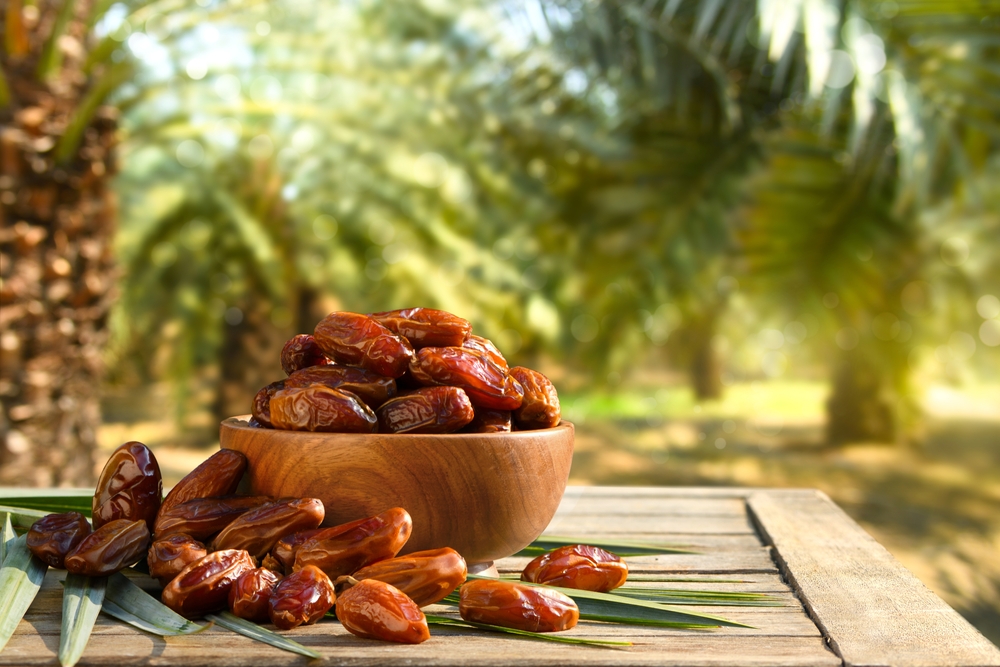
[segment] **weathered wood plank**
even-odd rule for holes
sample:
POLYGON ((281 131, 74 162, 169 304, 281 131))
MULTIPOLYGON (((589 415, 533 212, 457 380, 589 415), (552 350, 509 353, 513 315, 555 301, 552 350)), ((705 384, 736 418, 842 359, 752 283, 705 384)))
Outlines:
MULTIPOLYGON (((547 667, 577 667, 583 665, 683 665, 689 667, 730 667, 734 665, 768 665, 776 667, 835 667, 841 664, 818 637, 766 637, 755 643, 742 636, 723 636, 676 631, 663 639, 652 636, 639 638, 628 648, 599 648, 547 643, 470 631, 434 628, 432 639, 418 646, 405 646, 359 639, 348 634, 338 623, 324 623, 295 631, 295 640, 320 652, 331 665, 371 665, 402 664, 418 666, 444 665, 497 667, 514 664, 543 665, 547 667)), ((311 663, 305 658, 279 651, 217 628, 196 636, 162 639, 137 632, 126 641, 122 635, 93 635, 78 665, 183 665, 187 667, 226 667, 251 664, 302 666, 311 663)), ((54 665, 59 643, 56 635, 34 635, 19 637, 0 656, 0 665, 54 665)))
POLYGON ((818 625, 830 639, 831 646, 849 667, 892 665, 903 667, 1000 665, 1000 651, 958 614, 920 582, 824 494, 817 491, 768 491, 755 492, 748 497, 748 505, 766 540, 775 547, 776 558, 818 625))
POLYGON ((579 516, 574 514, 554 519, 547 528, 548 534, 569 535, 584 531, 593 534, 599 533, 611 536, 622 536, 628 534, 639 534, 644 535, 655 534, 668 535, 672 533, 705 534, 738 534, 755 535, 754 529, 745 513, 741 516, 714 516, 680 515, 662 516, 656 513, 644 515, 627 514, 604 517, 595 514, 579 516))

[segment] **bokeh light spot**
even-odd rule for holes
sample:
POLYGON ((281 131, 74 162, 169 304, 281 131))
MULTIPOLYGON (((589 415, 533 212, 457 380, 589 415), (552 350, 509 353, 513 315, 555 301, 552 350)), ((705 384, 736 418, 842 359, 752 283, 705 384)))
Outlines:
POLYGON ((717 449, 721 450, 725 448, 727 443, 725 439, 720 437, 716 439, 714 444, 717 449))
POLYGON ((239 308, 234 306, 227 308, 224 314, 224 321, 231 326, 236 326, 242 323, 244 316, 243 311, 239 308))
POLYGON ((829 67, 825 83, 828 88, 839 89, 846 87, 854 79, 855 71, 855 65, 853 59, 846 51, 840 50, 832 50, 829 55, 829 67))
POLYGON ((333 238, 337 235, 339 227, 338 221, 334 217, 325 214, 321 214, 314 219, 312 225, 313 234, 320 240, 329 240, 333 238))
POLYGON ((860 339, 858 331, 851 327, 844 327, 837 332, 835 336, 836 345, 846 351, 852 350, 857 347, 860 339))
POLYGON ((908 314, 913 315, 921 315, 925 313, 929 307, 930 303, 930 285, 922 281, 913 281, 904 287, 901 294, 901 305, 908 314))
POLYGON ((989 347, 995 347, 1000 346, 1000 321, 994 320, 986 320, 981 325, 979 329, 979 337, 982 343, 989 347))
POLYGON ((983 319, 991 319, 1000 315, 1000 299, 991 294, 986 294, 979 298, 976 305, 977 312, 983 319))
POLYGON ((260 36, 267 36, 271 31, 271 25, 266 21, 261 21, 256 24, 255 28, 255 32, 260 36))
POLYGON ((791 344, 798 344, 805 340, 808 334, 807 328, 802 322, 796 321, 787 323, 783 330, 783 333, 786 341, 791 344))
POLYGON ((948 239, 942 244, 941 251, 941 256, 943 261, 950 266, 960 266, 969 256, 970 250, 966 241, 958 237, 953 237, 948 239))
POLYGON ((266 160, 271 157, 274 151, 274 145, 271 137, 266 134, 261 134, 254 137, 248 142, 247 151, 251 158, 261 161, 266 160))
POLYGON ((190 138, 179 143, 175 152, 178 162, 183 166, 189 168, 195 168, 203 163, 205 156, 205 152, 203 146, 197 141, 190 138))
POLYGON ((185 70, 189 77, 194 80, 201 80, 207 75, 209 67, 207 60, 200 58, 193 58, 185 65, 185 70))
POLYGON ((763 329, 758 336, 758 340, 761 346, 770 350, 777 350, 783 347, 785 342, 785 338, 782 332, 776 329, 763 329))
POLYGON ((974 354, 976 350, 976 344, 975 340, 970 334, 961 331, 957 331, 950 334, 948 346, 951 352, 951 356, 956 360, 963 361, 970 359, 974 354))
POLYGON ((897 337, 900 331, 900 324, 899 320, 894 314, 887 312, 883 312, 872 319, 872 331, 876 338, 885 341, 890 341, 897 337))
POLYGON ((762 370, 766 376, 773 378, 779 377, 785 373, 788 363, 787 358, 783 353, 775 351, 769 351, 763 355, 761 365, 762 370))

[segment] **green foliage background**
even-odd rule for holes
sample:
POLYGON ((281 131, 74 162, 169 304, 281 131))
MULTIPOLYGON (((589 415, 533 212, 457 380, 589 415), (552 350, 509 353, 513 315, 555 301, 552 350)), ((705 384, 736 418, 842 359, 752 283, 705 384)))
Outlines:
POLYGON ((459 0, 339 2, 161 2, 112 6, 96 28, 104 37, 102 55, 132 73, 111 95, 125 115, 119 250, 122 294, 114 320, 116 381, 171 379, 180 411, 210 399, 220 414, 245 401, 278 363, 259 360, 288 336, 309 329, 330 308, 372 311, 420 304, 459 312, 513 357, 559 363, 583 387, 602 388, 650 362, 683 369, 700 396, 716 396, 729 377, 823 374, 831 379, 830 421, 861 424, 832 439, 896 439, 915 423, 915 399, 925 370, 956 381, 971 372, 996 379, 998 324, 989 296, 1000 294, 1000 252, 997 145, 1000 127, 1000 13, 974 2, 686 0, 492 3, 459 0), (213 399, 192 388, 215 388, 213 399))

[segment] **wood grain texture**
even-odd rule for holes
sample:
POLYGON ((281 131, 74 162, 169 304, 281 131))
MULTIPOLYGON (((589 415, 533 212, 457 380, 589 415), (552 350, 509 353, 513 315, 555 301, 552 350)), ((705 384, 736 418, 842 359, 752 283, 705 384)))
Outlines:
POLYGON ((470 564, 492 561, 513 554, 531 542, 546 528, 559 505, 568 477, 573 451, 573 425, 567 422, 551 429, 491 434, 447 434, 443 435, 314 433, 251 428, 239 417, 222 422, 220 437, 222 447, 239 451, 247 456, 251 492, 276 497, 313 497, 322 499, 326 507, 325 525, 335 525, 374 515, 393 507, 404 507, 413 519, 414 529, 403 553, 449 546, 460 552, 470 564))
MULTIPOLYGON (((730 490, 698 490, 689 497, 675 490, 569 488, 548 533, 562 535, 599 536, 610 525, 620 537, 659 543, 683 543, 699 549, 700 553, 627 559, 637 586, 774 593, 785 607, 689 607, 693 611, 721 614, 755 627, 687 631, 664 628, 625 626, 583 621, 568 636, 633 641, 632 648, 610 649, 554 644, 459 629, 432 627, 432 640, 418 646, 397 646, 354 638, 332 619, 288 633, 292 638, 319 651, 330 664, 357 665, 405 664, 498 667, 502 665, 589 666, 710 666, 761 665, 813 667, 834 667, 841 664, 780 575, 766 547, 750 529, 743 496, 730 490), (707 579, 699 582, 639 583, 641 575, 707 579)), ((215 627, 197 636, 158 639, 102 616, 80 665, 120 665, 145 664, 226 667, 234 665, 309 665, 307 659, 277 651, 215 627)), ((63 573, 52 573, 5 653, 0 654, 0 664, 53 665, 58 645, 58 611, 61 592, 56 578, 63 573)), ((519 571, 528 559, 505 558, 496 563, 505 572, 519 571)), ((430 612, 454 615, 455 610, 436 605, 430 612)), ((156 583, 144 578, 137 583, 152 590, 156 583)))
POLYGON ((902 667, 958 666, 979 667, 1000 665, 1000 651, 909 572, 824 494, 818 491, 767 491, 750 494, 747 503, 765 539, 774 546, 778 563, 847 667, 892 666, 902 667))

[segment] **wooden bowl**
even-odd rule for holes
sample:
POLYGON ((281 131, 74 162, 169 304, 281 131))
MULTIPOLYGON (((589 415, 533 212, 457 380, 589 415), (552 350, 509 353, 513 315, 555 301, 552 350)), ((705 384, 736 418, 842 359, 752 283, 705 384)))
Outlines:
POLYGON ((335 525, 377 514, 392 507, 404 507, 413 518, 413 533, 402 553, 449 546, 460 552, 470 565, 480 565, 516 553, 540 535, 556 511, 566 486, 572 458, 574 426, 566 421, 551 429, 494 434, 347 434, 301 432, 249 427, 246 416, 229 418, 221 423, 221 447, 241 451, 248 459, 249 484, 253 493, 277 497, 319 497, 327 509, 324 525, 335 525))

